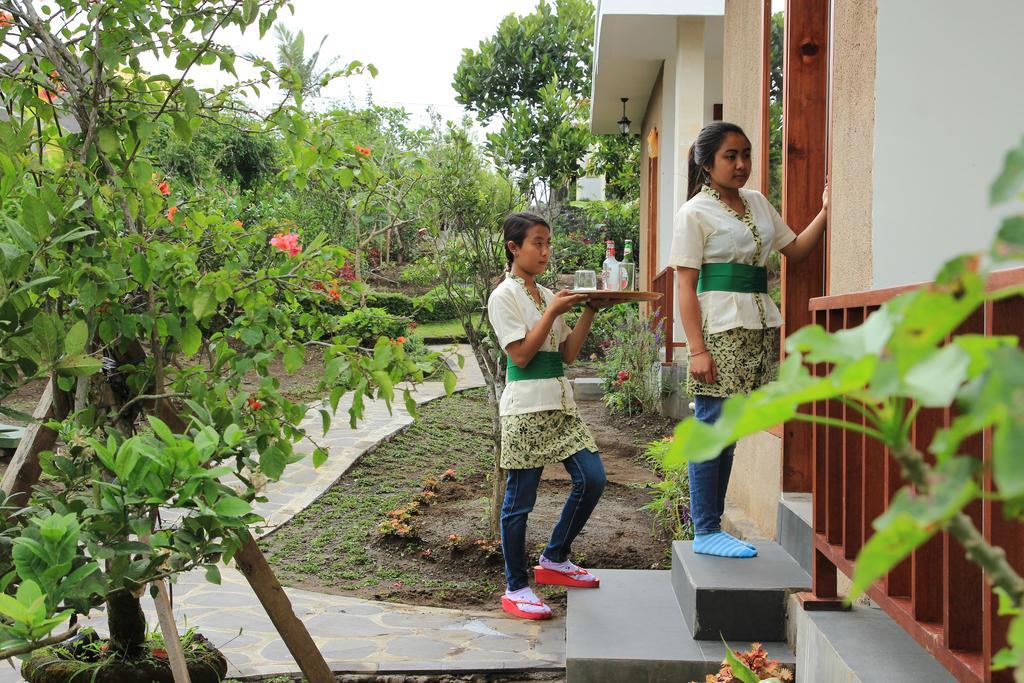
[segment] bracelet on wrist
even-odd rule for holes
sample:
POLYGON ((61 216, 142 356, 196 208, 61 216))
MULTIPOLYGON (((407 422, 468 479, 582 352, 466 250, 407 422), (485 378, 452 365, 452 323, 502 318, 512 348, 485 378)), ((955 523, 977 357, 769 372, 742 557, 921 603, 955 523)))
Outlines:
POLYGON ((706 349, 697 353, 688 352, 688 357, 692 358, 695 357, 709 353, 710 352, 706 349))

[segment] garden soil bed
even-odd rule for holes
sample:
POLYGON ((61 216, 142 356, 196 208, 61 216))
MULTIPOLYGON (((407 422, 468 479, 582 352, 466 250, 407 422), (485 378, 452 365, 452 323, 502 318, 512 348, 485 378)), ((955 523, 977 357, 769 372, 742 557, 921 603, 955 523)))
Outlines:
MULTIPOLYGON (((488 539, 489 414, 483 390, 474 390, 425 405, 419 422, 370 451, 317 501, 260 543, 283 583, 306 589, 396 602, 449 607, 494 608, 504 587, 500 547, 488 539), (403 531, 408 524, 408 537, 380 532, 382 528, 403 531), (421 502, 412 514, 402 514, 417 497, 421 502), (435 496, 422 496, 425 488, 435 496)), ((579 406, 599 445, 609 479, 604 495, 586 529, 573 546, 574 560, 589 568, 667 568, 670 534, 655 527, 652 515, 642 507, 652 499, 648 484, 657 478, 640 458, 643 444, 671 433, 674 421, 657 416, 626 418, 610 415, 601 402, 581 402, 579 406)), ((539 554, 566 498, 570 477, 559 465, 546 467, 527 535, 531 554, 539 554)), ((564 589, 546 587, 542 592, 555 606, 564 605, 564 589)))

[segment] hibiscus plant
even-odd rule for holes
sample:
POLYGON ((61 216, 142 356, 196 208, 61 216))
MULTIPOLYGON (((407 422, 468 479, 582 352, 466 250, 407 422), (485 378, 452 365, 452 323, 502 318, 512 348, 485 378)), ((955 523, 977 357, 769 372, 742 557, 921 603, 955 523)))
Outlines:
MULTIPOLYGON (((9 58, 0 65, 0 409, 5 395, 33 380, 48 380, 52 400, 36 439, 53 445, 38 455, 45 484, 6 499, 0 522, 0 657, 27 652, 45 643, 61 624, 106 603, 112 650, 132 654, 140 649, 146 633, 139 599, 149 581, 200 567, 212 582, 248 539, 248 527, 262 520, 253 510, 257 475, 275 480, 300 457, 298 441, 317 438, 301 426, 308 407, 287 398, 269 369, 279 361, 288 373, 300 369, 312 344, 324 352, 322 427, 326 431, 343 395, 351 394, 351 422, 361 417, 364 399, 402 396, 410 412, 416 406, 402 382, 420 380, 431 364, 410 360, 401 345, 382 338, 371 348, 360 348, 357 340, 321 338, 323 303, 353 303, 353 286, 338 275, 351 260, 347 251, 293 225, 244 225, 220 197, 180 194, 173 178, 162 177, 145 152, 155 130, 168 126, 186 142, 201 122, 224 109, 239 110, 242 92, 267 88, 274 67, 258 62, 254 80, 237 78, 235 52, 215 40, 224 28, 265 34, 288 3, 283 0, 165 0, 161 3, 0 0, 0 39, 9 58), (201 90, 189 79, 194 70, 214 65, 231 76, 231 87, 201 90), (175 76, 162 74, 156 60, 173 60, 175 76)), ((289 182, 320 168, 350 183, 360 183, 366 157, 340 127, 316 127, 296 103, 285 103, 261 124, 278 131, 291 155, 279 182, 289 182)), ((327 449, 316 444, 311 455, 317 466, 327 457, 327 449)), ((356 62, 338 73, 363 70, 356 62)))

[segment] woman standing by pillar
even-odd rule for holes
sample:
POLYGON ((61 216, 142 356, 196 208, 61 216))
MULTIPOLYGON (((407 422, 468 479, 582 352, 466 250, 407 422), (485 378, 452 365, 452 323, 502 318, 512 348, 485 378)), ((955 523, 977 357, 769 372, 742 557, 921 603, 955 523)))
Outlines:
MULTIPOLYGON (((826 224, 827 188, 823 196, 823 208, 798 237, 761 193, 743 188, 751 171, 751 143, 738 125, 718 121, 703 128, 689 151, 688 200, 676 215, 669 265, 675 268, 680 319, 688 342, 687 392, 694 397, 695 418, 710 425, 718 420, 726 397, 748 393, 773 380, 778 370, 780 311, 768 295, 766 266, 770 252, 775 249, 794 262, 805 258, 820 240, 826 224)), ((695 536, 693 547, 696 553, 740 558, 757 556, 757 549, 720 529, 735 447, 733 443, 712 460, 687 465, 695 536)))

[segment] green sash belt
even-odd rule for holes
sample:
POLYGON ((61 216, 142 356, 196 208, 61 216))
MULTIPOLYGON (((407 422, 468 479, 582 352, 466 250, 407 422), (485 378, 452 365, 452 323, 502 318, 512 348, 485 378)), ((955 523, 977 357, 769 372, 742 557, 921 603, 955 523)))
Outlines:
POLYGON ((709 291, 724 291, 746 293, 767 293, 767 271, 766 267, 737 263, 704 263, 698 280, 697 293, 709 291))
POLYGON ((555 378, 564 376, 564 370, 561 352, 546 352, 542 351, 537 353, 525 368, 521 368, 510 361, 507 367, 507 383, 521 380, 533 380, 555 378))

